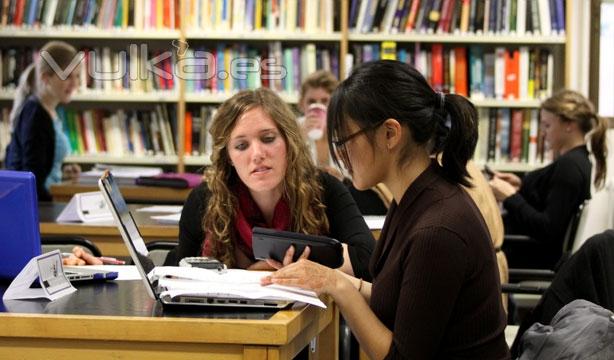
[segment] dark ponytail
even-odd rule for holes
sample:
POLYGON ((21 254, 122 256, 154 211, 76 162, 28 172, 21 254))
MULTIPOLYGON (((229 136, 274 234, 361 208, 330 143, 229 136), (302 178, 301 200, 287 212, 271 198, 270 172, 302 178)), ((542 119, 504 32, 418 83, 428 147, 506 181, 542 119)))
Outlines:
MULTIPOLYGON (((338 154, 333 147, 333 140, 345 138, 348 134, 347 119, 351 119, 362 128, 374 129, 386 119, 396 119, 401 125, 409 127, 413 143, 425 147, 433 156, 443 152, 442 175, 451 182, 469 186, 469 176, 465 167, 468 160, 472 157, 477 140, 477 112, 471 103, 461 96, 436 93, 421 74, 413 66, 397 61, 381 60, 362 64, 354 69, 348 79, 342 82, 332 95, 328 112, 328 138, 332 157, 339 164, 338 154)), ((414 144, 407 143, 401 151, 398 165, 403 166, 411 157, 411 152, 414 144)), ((367 131, 366 135, 371 143, 374 143, 373 131, 367 131)))
POLYGON ((451 94, 445 95, 444 110, 448 114, 447 118, 450 119, 450 130, 442 149, 442 166, 444 173, 448 179, 466 186, 471 186, 469 179, 470 177, 466 169, 466 164, 473 156, 477 141, 478 134, 477 127, 477 112, 473 104, 460 95, 451 94))

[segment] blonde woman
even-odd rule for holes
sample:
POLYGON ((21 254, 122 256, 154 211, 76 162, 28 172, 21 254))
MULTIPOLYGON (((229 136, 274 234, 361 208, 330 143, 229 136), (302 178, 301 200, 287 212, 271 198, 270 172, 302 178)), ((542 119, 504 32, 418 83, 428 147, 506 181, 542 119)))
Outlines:
POLYGON ((598 189, 604 183, 606 172, 606 156, 605 133, 607 129, 606 121, 597 115, 592 104, 582 95, 572 90, 562 90, 541 104, 541 121, 545 139, 553 152, 555 160, 550 165, 526 174, 522 180, 514 174, 504 173, 496 173, 490 184, 497 200, 502 201, 507 213, 504 218, 505 233, 527 235, 537 240, 536 248, 516 254, 504 246, 512 267, 529 267, 554 268, 562 255, 564 236, 569 222, 581 203, 590 197, 591 175, 592 167, 586 142, 586 135, 590 132, 591 151, 596 161, 594 183, 598 189))
MULTIPOLYGON (((63 176, 62 164, 65 156, 69 153, 70 148, 68 140, 62 129, 62 124, 56 112, 56 107, 60 104, 65 104, 69 102, 79 82, 79 65, 73 69, 66 78, 62 77, 77 55, 76 49, 67 43, 59 41, 51 41, 42 47, 36 61, 28 67, 20 77, 20 81, 11 113, 12 134, 10 143, 7 148, 6 157, 6 168, 12 170, 31 171, 36 177, 38 200, 43 201, 51 200, 49 189, 50 185, 61 181, 63 176), (57 70, 64 72, 58 74, 57 70)), ((64 177, 77 178, 80 169, 76 166, 69 165, 64 167, 64 177)))
POLYGON ((210 130, 213 140, 212 164, 207 170, 205 183, 191 192, 181 214, 179 241, 176 254, 178 260, 184 257, 201 255, 212 256, 232 267, 252 269, 272 269, 266 262, 254 260, 251 241, 252 227, 259 226, 303 233, 329 235, 344 243, 344 263, 341 269, 346 273, 368 278, 368 262, 374 246, 374 240, 351 196, 343 184, 331 175, 318 170, 312 161, 299 126, 292 112, 282 99, 268 89, 263 88, 255 90, 242 91, 222 104, 218 110, 210 130))

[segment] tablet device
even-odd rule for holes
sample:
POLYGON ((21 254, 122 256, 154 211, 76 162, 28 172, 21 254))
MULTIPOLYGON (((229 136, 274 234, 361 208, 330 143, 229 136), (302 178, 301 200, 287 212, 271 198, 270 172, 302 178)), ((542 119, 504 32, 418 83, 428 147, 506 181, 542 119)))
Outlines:
POLYGON ((343 251, 341 243, 335 239, 323 236, 309 235, 266 228, 254 227, 253 230, 252 241, 254 257, 259 260, 270 258, 277 261, 282 262, 287 250, 291 245, 295 245, 295 253, 293 261, 296 261, 303 252, 306 246, 310 247, 311 252, 309 256, 309 260, 313 261, 332 268, 339 268, 343 263, 343 251))

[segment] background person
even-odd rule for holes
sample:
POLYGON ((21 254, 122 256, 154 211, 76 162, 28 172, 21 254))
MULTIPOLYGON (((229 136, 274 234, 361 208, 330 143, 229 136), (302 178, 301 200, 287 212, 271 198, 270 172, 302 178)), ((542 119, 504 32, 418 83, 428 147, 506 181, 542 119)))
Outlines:
POLYGON ((218 110, 210 131, 214 141, 211 166, 207 170, 204 183, 192 191, 184 205, 180 221, 179 243, 176 249, 177 261, 184 257, 201 255, 214 257, 231 267, 254 269, 272 269, 266 262, 254 260, 251 240, 252 226, 257 226, 317 235, 328 235, 344 243, 344 272, 362 277, 369 277, 368 264, 374 245, 374 240, 349 192, 339 180, 325 172, 319 171, 313 163, 298 124, 291 110, 278 95, 265 87, 256 90, 242 91, 223 103, 218 110))
POLYGON ((56 107, 60 104, 68 104, 79 82, 80 65, 74 68, 66 79, 62 79, 51 66, 57 64, 62 72, 66 70, 77 56, 77 50, 67 43, 59 41, 51 41, 41 48, 40 53, 45 52, 56 64, 49 62, 39 54, 35 62, 26 68, 20 79, 10 116, 12 133, 10 142, 7 148, 5 159, 5 165, 8 170, 31 171, 36 177, 38 201, 51 201, 49 190, 51 184, 62 182, 62 177, 77 179, 80 172, 78 165, 67 165, 62 168, 64 157, 70 153, 70 145, 68 139, 62 129, 62 122, 56 111, 56 107))
POLYGON ((537 245, 529 251, 519 252, 504 246, 511 267, 525 267, 554 268, 561 257, 564 238, 567 227, 572 217, 585 200, 590 199, 591 175, 592 167, 585 137, 590 132, 591 151, 596 160, 594 182, 597 189, 604 184, 606 173, 606 153, 605 136, 607 125, 605 120, 597 115, 592 104, 582 94, 569 90, 562 90, 541 104, 541 121, 545 139, 553 152, 555 160, 549 166, 527 173, 522 180, 514 174, 496 172, 490 184, 496 198, 502 202, 507 213, 504 217, 504 227, 507 234, 527 235, 538 241, 537 245))

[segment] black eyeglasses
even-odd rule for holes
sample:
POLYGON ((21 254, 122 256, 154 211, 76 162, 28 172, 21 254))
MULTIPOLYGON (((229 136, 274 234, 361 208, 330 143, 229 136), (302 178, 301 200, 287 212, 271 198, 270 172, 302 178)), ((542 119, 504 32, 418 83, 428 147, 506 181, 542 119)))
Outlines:
POLYGON ((335 140, 332 142, 335 148, 338 152, 345 167, 351 174, 351 165, 349 161, 349 158, 346 147, 346 143, 351 140, 369 131, 375 130, 385 122, 385 119, 373 125, 365 127, 349 135, 344 138, 339 140, 335 140))

